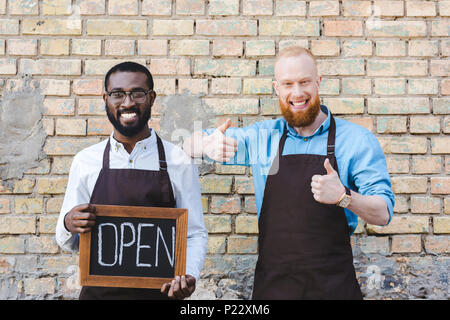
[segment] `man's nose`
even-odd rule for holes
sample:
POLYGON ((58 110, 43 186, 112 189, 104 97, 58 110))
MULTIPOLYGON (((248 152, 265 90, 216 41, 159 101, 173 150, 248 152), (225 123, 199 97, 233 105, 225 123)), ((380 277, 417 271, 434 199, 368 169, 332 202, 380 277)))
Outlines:
POLYGON ((124 107, 127 107, 135 105, 135 101, 134 100, 131 96, 131 94, 126 94, 126 95, 122 103, 123 108, 124 107))
POLYGON ((303 89, 300 84, 296 83, 293 86, 293 90, 292 94, 296 97, 300 97, 303 96, 303 89))

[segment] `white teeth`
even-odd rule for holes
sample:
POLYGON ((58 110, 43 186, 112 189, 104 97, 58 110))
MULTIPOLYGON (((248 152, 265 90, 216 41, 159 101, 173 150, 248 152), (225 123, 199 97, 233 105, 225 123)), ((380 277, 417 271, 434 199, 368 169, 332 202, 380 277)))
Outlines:
POLYGON ((301 101, 303 102, 293 102, 291 103, 295 106, 299 106, 304 105, 306 101, 301 101))
POLYGON ((126 119, 130 119, 136 116, 136 113, 122 113, 121 116, 122 117, 126 119))

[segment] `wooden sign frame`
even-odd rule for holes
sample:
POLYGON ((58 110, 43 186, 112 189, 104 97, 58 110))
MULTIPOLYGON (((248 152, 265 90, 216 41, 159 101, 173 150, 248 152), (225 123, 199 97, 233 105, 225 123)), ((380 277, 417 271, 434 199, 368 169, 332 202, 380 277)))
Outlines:
MULTIPOLYGON (((96 208, 96 215, 98 216, 141 218, 176 219, 176 240, 174 268, 174 277, 184 275, 186 266, 186 248, 188 215, 188 210, 179 208, 149 207, 128 206, 94 205, 96 208)), ((116 276, 94 275, 89 273, 91 250, 91 238, 92 232, 80 234, 79 258, 80 276, 80 286, 122 287, 131 288, 151 288, 160 289, 163 284, 172 281, 174 278, 145 277, 127 276, 116 276)))

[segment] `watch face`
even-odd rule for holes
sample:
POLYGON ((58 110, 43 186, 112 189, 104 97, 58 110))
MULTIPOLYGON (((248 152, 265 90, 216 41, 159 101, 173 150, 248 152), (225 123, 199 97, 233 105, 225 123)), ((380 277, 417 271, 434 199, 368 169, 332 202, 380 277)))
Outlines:
POLYGON ((341 201, 340 200, 339 206, 346 208, 350 203, 351 201, 351 197, 345 196, 344 197, 341 201))

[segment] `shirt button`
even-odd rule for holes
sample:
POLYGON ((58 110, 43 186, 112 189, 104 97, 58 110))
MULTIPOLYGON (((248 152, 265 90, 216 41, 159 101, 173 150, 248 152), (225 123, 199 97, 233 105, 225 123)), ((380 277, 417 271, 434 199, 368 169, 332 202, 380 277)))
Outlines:
POLYGON ((308 139, 306 138, 304 138, 305 143, 308 139))
POLYGON ((129 162, 130 163, 132 163, 134 161, 130 159, 129 162))

